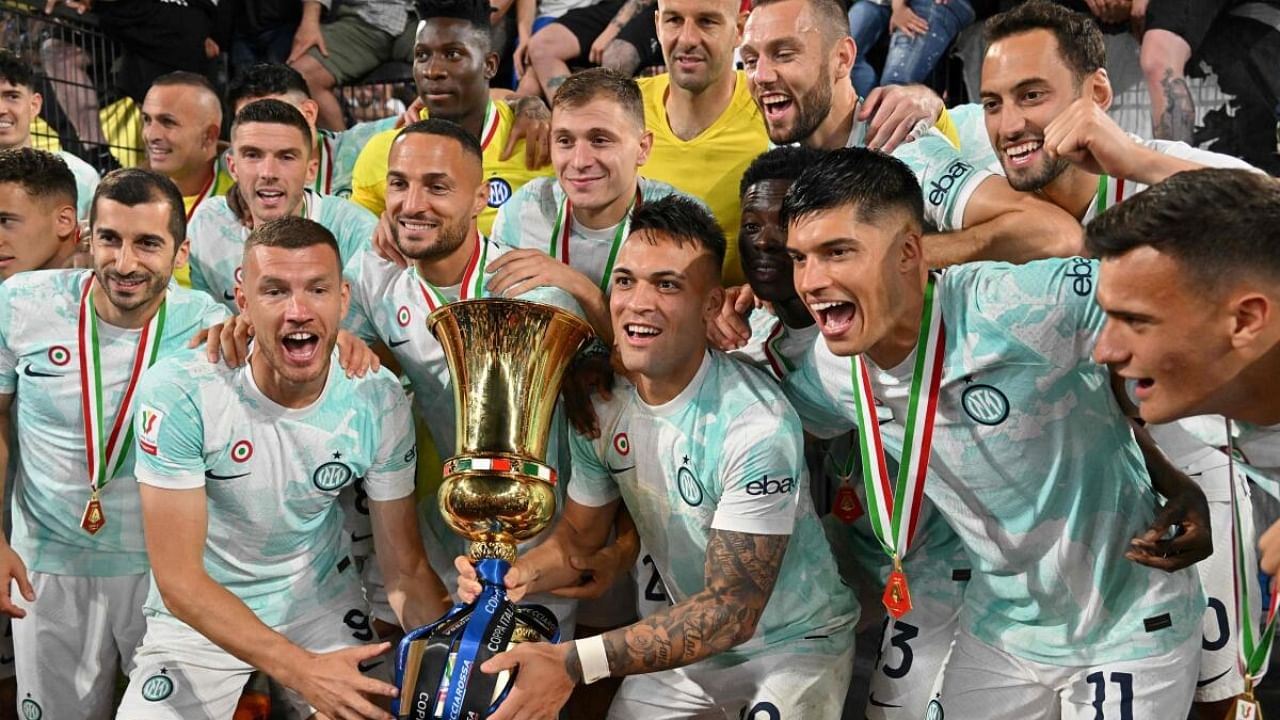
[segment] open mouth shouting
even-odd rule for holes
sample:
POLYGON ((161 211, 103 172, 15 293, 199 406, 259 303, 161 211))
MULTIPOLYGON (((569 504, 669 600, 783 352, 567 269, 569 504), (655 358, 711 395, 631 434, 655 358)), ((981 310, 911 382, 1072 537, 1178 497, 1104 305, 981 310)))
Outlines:
POLYGON ((308 365, 315 359, 320 343, 320 336, 308 331, 298 331, 284 335, 281 342, 285 359, 292 364, 301 365, 308 365))
POLYGON ((851 326, 856 313, 856 307, 852 302, 840 300, 833 300, 829 301, 818 301, 809 303, 810 310, 816 319, 820 330, 826 337, 838 337, 848 330, 851 326))
POLYGON ((770 91, 761 95, 760 101, 766 121, 773 123, 780 121, 793 106, 794 102, 792 97, 783 93, 770 91))
POLYGON ((625 323, 623 326, 625 336, 629 345, 637 347, 642 347, 653 343, 662 332, 660 328, 644 323, 633 323, 625 323))
POLYGON ((286 199, 286 194, 282 189, 271 187, 258 189, 254 194, 263 208, 269 210, 277 210, 282 208, 286 199))

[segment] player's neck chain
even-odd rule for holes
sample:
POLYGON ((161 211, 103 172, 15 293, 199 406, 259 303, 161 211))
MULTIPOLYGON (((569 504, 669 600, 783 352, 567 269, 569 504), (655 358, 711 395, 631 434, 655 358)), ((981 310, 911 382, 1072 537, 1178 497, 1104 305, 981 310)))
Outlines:
MULTIPOLYGON (((572 204, 566 193, 558 208, 550 239, 548 253, 552 257, 567 265, 571 264, 570 257, 570 240, 573 225, 572 204)), ((633 211, 641 205, 643 200, 638 181, 634 197, 629 205, 623 218, 619 223, 612 239, 608 256, 599 284, 601 290, 606 292, 610 282, 612 270, 621 245, 628 235, 633 211)))
MULTIPOLYGON (((459 291, 459 300, 484 298, 484 269, 487 264, 488 240, 483 234, 477 233, 476 246, 465 268, 459 291)), ((418 273, 419 286, 430 313, 450 302, 438 288, 418 273)))
POLYGON ((81 519, 81 526, 93 535, 107 523, 100 501, 100 493, 120 469, 133 438, 132 418, 137 387, 142 373, 154 363, 158 354, 167 312, 167 298, 161 304, 153 316, 142 329, 122 399, 109 426, 106 421, 111 416, 103 406, 104 400, 98 319, 93 298, 94 275, 90 275, 83 287, 78 316, 78 346, 80 362, 80 382, 90 496, 81 519))
POLYGON ((936 279, 931 275, 926 287, 906 417, 902 459, 896 481, 890 481, 884 454, 884 445, 875 405, 870 374, 862 354, 851 359, 852 382, 859 427, 859 448, 863 459, 862 471, 872 528, 883 549, 894 561, 883 599, 886 608, 897 619, 910 612, 912 605, 908 584, 901 563, 913 541, 923 500, 923 492, 930 456, 935 417, 944 364, 944 330, 941 305, 936 299, 936 279))

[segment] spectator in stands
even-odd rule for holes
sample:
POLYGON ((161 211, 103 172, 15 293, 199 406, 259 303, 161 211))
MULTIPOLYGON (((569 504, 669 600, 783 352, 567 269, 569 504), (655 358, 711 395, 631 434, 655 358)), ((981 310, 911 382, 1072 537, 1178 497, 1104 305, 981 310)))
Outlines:
POLYGON ((243 68, 258 63, 284 63, 289 57, 295 32, 301 20, 302 3, 297 0, 221 0, 222 3, 232 3, 231 13, 234 18, 230 47, 230 61, 232 67, 243 68))
MULTIPOLYGON (((570 65, 599 64, 600 58, 594 44, 617 20, 617 15, 624 6, 624 0, 561 0, 553 3, 539 3, 538 17, 555 17, 534 32, 530 24, 531 35, 526 39, 523 24, 518 30, 521 35, 515 58, 517 71, 521 77, 518 94, 541 94, 550 102, 558 88, 570 74, 570 65), (564 13, 557 17, 550 14, 557 11, 564 13)), ((528 0, 525 0, 524 19, 528 19, 528 0)))
POLYGON ((303 75, 318 106, 318 125, 330 130, 341 130, 346 127, 340 102, 334 92, 335 86, 357 80, 388 61, 406 61, 410 58, 415 28, 410 19, 409 4, 404 0, 343 0, 322 25, 321 12, 331 10, 334 0, 303 0, 302 19, 295 34, 288 62, 303 75))
MULTIPOLYGON (((635 75, 643 68, 662 64, 663 56, 659 42, 657 26, 656 0, 628 0, 613 21, 592 45, 591 54, 593 58, 597 56, 600 64, 627 75, 635 75)), ((740 15, 744 17, 750 8, 751 0, 740 0, 739 7, 740 15)))
POLYGON ((0 283, 19 272, 35 270, 68 267, 75 253, 78 235, 76 179, 64 162, 47 152, 30 148, 0 150, 0 283))
MULTIPOLYGON (((222 110, 218 95, 209 81, 202 76, 185 72, 174 72, 156 79, 142 103, 143 139, 150 168, 166 176, 176 184, 182 195, 188 222, 199 205, 207 199, 224 195, 234 182, 221 160, 218 143, 222 120, 222 110)), ((174 278, 184 287, 190 287, 189 269, 184 257, 174 271, 174 278)))
MULTIPOLYGON (((34 84, 31 64, 7 50, 0 50, 0 150, 29 147, 31 143, 31 123, 39 114, 43 100, 41 94, 37 92, 34 84)), ((87 218, 92 195, 99 181, 98 173, 84 161, 68 152, 60 151, 58 155, 75 176, 79 200, 78 209, 78 218, 87 218)))
POLYGON ((852 80, 859 95, 865 97, 875 86, 917 83, 925 80, 962 30, 975 20, 975 12, 968 0, 856 0, 848 12, 850 31, 859 52, 852 71, 852 80), (890 32, 889 50, 880 75, 867 59, 867 55, 887 30, 890 32))
POLYGON ((1131 15, 1138 19, 1141 41, 1140 61, 1151 98, 1152 128, 1154 138, 1192 143, 1196 117, 1194 101, 1186 80, 1185 69, 1192 56, 1199 50, 1216 21, 1237 0, 1162 0, 1149 4, 1147 0, 1132 0, 1131 15))

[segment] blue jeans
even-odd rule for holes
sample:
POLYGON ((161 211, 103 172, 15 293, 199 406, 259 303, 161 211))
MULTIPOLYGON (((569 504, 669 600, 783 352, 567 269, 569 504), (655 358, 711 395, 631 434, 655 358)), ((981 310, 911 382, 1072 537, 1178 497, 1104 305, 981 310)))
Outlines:
POLYGON ((883 72, 879 79, 875 69, 865 59, 864 53, 873 48, 890 26, 891 7, 866 0, 857 0, 848 12, 850 32, 857 46, 858 54, 851 73, 851 79, 859 95, 864 97, 878 85, 906 84, 922 82, 950 47, 957 35, 976 18, 969 0, 949 0, 941 4, 933 0, 908 0, 908 6, 928 24, 928 31, 922 35, 912 38, 898 31, 892 34, 883 72))

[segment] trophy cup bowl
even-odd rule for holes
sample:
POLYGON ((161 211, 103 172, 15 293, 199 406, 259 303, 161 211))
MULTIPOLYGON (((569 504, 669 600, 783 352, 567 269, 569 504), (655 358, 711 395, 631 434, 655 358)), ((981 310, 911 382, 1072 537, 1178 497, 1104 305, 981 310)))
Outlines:
POLYGON ((402 689, 396 712, 399 718, 460 718, 472 713, 481 718, 504 697, 511 678, 485 678, 476 669, 475 642, 457 644, 475 634, 490 653, 503 651, 510 643, 543 639, 554 642, 559 636, 552 613, 536 605, 514 607, 506 598, 503 578, 516 556, 516 545, 538 535, 552 523, 556 512, 556 471, 545 463, 552 419, 565 371, 592 331, 588 323, 556 306, 528 301, 490 298, 455 302, 435 310, 426 321, 444 350, 452 381, 457 432, 455 453, 444 464, 444 479, 438 495, 442 516, 453 531, 471 541, 469 555, 485 588, 474 603, 456 606, 440 622, 408 632, 397 653, 397 685, 402 689), (465 694, 487 693, 492 687, 492 697, 476 698, 465 694))

